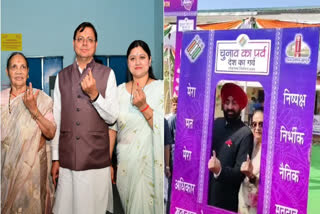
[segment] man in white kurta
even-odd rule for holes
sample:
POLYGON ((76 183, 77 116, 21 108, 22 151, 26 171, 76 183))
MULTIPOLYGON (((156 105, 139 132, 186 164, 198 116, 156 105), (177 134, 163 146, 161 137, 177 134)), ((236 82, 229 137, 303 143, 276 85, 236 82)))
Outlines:
MULTIPOLYGON (((73 108, 70 106, 62 106, 62 96, 67 96, 61 93, 59 85, 59 78, 61 74, 60 72, 56 80, 54 92, 54 116, 57 126, 56 136, 52 141, 52 156, 53 162, 52 171, 53 181, 56 186, 56 197, 53 210, 54 214, 66 213, 71 214, 92 213, 96 214, 109 212, 113 213, 113 206, 112 189, 110 167, 103 167, 91 168, 87 170, 73 170, 66 168, 60 166, 59 159, 59 145, 61 122, 62 121, 61 114, 62 108, 73 108)), ((103 93, 97 89, 99 80, 95 80, 94 76, 95 69, 101 68, 94 62, 93 58, 97 45, 97 34, 92 24, 86 22, 79 25, 75 31, 73 44, 76 55, 76 60, 72 68, 77 68, 80 77, 85 70, 87 75, 81 80, 81 88, 84 94, 88 96, 93 107, 106 124, 112 124, 117 120, 119 106, 118 102, 115 76, 113 71, 111 70, 107 79, 105 90, 103 93), (93 66, 92 71, 90 66, 93 66)), ((80 112, 79 107, 75 110, 80 112)), ((76 126, 80 125, 77 121, 76 126)), ((113 147, 111 146, 110 153, 113 147)))

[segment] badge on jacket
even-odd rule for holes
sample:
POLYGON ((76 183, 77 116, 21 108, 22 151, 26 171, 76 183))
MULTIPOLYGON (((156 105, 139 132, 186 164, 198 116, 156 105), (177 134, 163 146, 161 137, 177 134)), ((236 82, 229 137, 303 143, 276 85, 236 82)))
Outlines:
POLYGON ((228 147, 231 147, 232 143, 231 139, 228 140, 224 143, 227 144, 228 147))

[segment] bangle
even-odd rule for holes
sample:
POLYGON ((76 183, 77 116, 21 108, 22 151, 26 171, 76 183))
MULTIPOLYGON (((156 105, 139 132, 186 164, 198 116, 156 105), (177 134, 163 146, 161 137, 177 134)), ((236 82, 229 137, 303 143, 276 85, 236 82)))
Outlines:
POLYGON ((147 105, 143 110, 139 110, 142 112, 146 111, 149 107, 149 105, 147 105))
POLYGON ((39 112, 38 109, 34 115, 32 115, 32 118, 36 121, 37 120, 39 115, 39 112))
POLYGON ((167 169, 170 169, 170 167, 168 166, 164 167, 167 169))

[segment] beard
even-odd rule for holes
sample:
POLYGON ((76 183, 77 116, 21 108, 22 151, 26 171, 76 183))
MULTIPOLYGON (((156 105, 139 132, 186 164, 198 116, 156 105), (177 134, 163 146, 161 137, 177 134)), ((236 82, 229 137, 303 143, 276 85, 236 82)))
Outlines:
POLYGON ((224 110, 223 113, 224 113, 224 117, 228 123, 231 123, 239 119, 240 117, 240 115, 241 111, 235 112, 237 111, 231 110, 224 110))

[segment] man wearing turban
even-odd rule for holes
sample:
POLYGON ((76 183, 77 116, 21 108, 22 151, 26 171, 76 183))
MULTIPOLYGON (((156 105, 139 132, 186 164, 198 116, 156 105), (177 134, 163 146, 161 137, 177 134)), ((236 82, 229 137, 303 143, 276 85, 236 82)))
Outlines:
POLYGON ((241 183, 246 176, 240 172, 241 163, 247 160, 247 154, 252 154, 253 144, 253 135, 251 131, 241 120, 240 115, 241 111, 245 108, 248 102, 247 95, 238 85, 231 83, 225 83, 221 89, 222 109, 225 117, 218 118, 214 121, 212 146, 213 150, 212 155, 208 163, 208 168, 210 171, 209 196, 209 204, 220 208, 236 212, 238 211, 238 194, 241 183))

